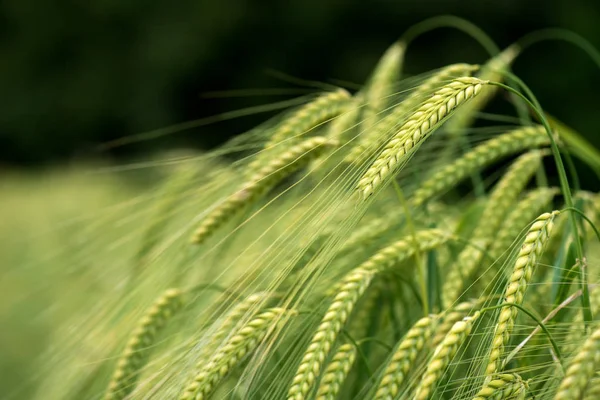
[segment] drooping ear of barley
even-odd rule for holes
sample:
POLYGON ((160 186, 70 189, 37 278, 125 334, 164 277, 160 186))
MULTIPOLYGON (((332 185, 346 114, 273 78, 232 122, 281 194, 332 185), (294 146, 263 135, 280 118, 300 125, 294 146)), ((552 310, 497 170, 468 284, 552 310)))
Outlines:
POLYGON ((217 321, 218 325, 217 329, 212 333, 208 341, 203 347, 198 357, 199 361, 196 368, 201 369, 206 361, 206 357, 210 356, 210 354, 220 347, 224 339, 233 332, 235 331, 237 326, 256 311, 260 310, 260 307, 270 295, 266 292, 260 292, 249 295, 237 304, 232 307, 224 316, 222 321, 217 321))
POLYGON ((356 347, 351 344, 343 344, 338 349, 324 373, 319 386, 316 397, 317 400, 335 400, 349 372, 353 365, 356 355, 356 347))
MULTIPOLYGON (((539 216, 531 226, 526 234, 504 293, 503 303, 521 304, 528 285, 530 281, 537 262, 541 255, 551 233, 554 218, 559 214, 558 210, 551 213, 545 213, 539 216)), ((499 371, 501 367, 501 359, 504 348, 508 342, 518 313, 518 308, 510 306, 506 306, 501 308, 499 317, 493 337, 488 364, 485 371, 488 377, 499 371)))
POLYGON ((414 150, 448 117, 452 114, 455 109, 478 94, 488 82, 473 77, 464 77, 455 79, 437 91, 413 112, 383 149, 358 182, 357 188, 365 198, 369 196, 391 176, 396 173, 410 154, 414 150))
POLYGON ((338 145, 337 140, 321 137, 312 137, 294 146, 271 161, 253 176, 248 183, 244 184, 239 190, 214 209, 203 221, 192 238, 192 243, 201 244, 222 225, 238 213, 258 200, 278 183, 286 177, 305 166, 312 160, 328 149, 338 145))
POLYGON ((165 326, 169 320, 183 305, 182 298, 182 292, 177 289, 167 289, 158 299, 145 314, 131 336, 121 357, 118 362, 117 367, 110 382, 105 397, 106 400, 113 400, 122 399, 128 396, 134 389, 140 374, 147 361, 157 336, 165 326))
POLYGON ((549 145, 549 139, 543 126, 521 127, 496 137, 481 144, 454 161, 448 164, 432 175, 422 183, 412 196, 411 202, 414 207, 418 207, 429 199, 453 186, 474 172, 503 158, 527 149, 549 145))
POLYGON ((275 156, 295 145, 302 136, 319 125, 336 117, 346 111, 351 101, 351 96, 349 92, 343 89, 322 94, 314 100, 300 108, 282 122, 275 130, 271 137, 265 145, 265 149, 257 155, 247 168, 249 175, 254 174, 267 164, 275 156), (276 146, 283 141, 288 141, 284 147, 276 146))
POLYGON ((258 315, 239 329, 228 339, 226 343, 217 350, 209 360, 207 360, 202 369, 186 387, 180 397, 181 400, 200 400, 207 399, 217 386, 232 370, 236 366, 259 346, 269 332, 273 330, 282 319, 283 315, 291 311, 281 308, 271 308, 258 315))
POLYGON ((441 245, 449 239, 448 235, 436 228, 418 232, 412 237, 396 242, 380 251, 365 262, 348 273, 340 282, 338 291, 327 310, 302 359, 288 392, 288 400, 305 400, 313 388, 320 373, 321 368, 337 337, 352 311, 358 300, 369 286, 375 276, 414 255, 416 251, 428 251, 441 245))
MULTIPOLYGON (((472 236, 480 241, 479 245, 485 250, 488 243, 492 242, 500 225, 518 197, 530 179, 540 167, 543 153, 537 149, 521 156, 514 162, 506 173, 496 185, 491 193, 482 213, 480 220, 474 231, 472 236)), ((467 246, 459 255, 456 263, 450 270, 443 286, 442 297, 444 306, 450 306, 461 294, 465 288, 471 283, 471 279, 482 259, 483 255, 482 249, 471 246, 467 246)))
MULTIPOLYGON (((472 125, 478 111, 484 108, 489 101, 495 94, 498 89, 497 86, 488 85, 482 89, 482 93, 455 113, 453 118, 447 123, 446 128, 450 133, 458 132, 463 129, 472 125)), ((504 73, 510 66, 521 50, 515 44, 507 48, 492 58, 485 64, 481 68, 476 78, 484 80, 496 82, 502 82, 504 79, 504 73)))
POLYGON ((508 399, 521 400, 525 399, 527 391, 527 385, 518 374, 498 374, 476 394, 473 400, 503 400, 508 399))
POLYGON ((595 376, 590 382, 584 393, 584 400, 595 400, 600 398, 600 376, 597 371, 595 375, 595 376))
POLYGON ((474 323, 480 315, 478 311, 473 315, 455 323, 442 342, 437 346, 432 357, 429 361, 427 368, 417 387, 414 400, 426 400, 431 398, 441 378, 454 357, 471 332, 474 323))
POLYGON ((399 79, 406 47, 404 43, 399 41, 390 46, 381 58, 375 67, 367 85, 365 92, 365 100, 366 104, 365 113, 365 117, 368 118, 373 116, 385 109, 389 100, 388 98, 392 93, 394 83, 399 79))
POLYGON ((500 228, 490 247, 489 252, 490 257, 495 260, 499 258, 511 245, 515 241, 526 226, 525 221, 531 221, 543 211, 551 202, 554 197, 560 193, 559 189, 555 188, 539 188, 529 191, 526 196, 516 204, 500 228))
POLYGON ((556 393, 555 400, 564 400, 579 399, 583 397, 594 375, 600 368, 600 329, 595 329, 585 342, 580 350, 570 363, 556 393))
POLYGON ((473 313, 481 304, 485 298, 474 299, 460 303, 451 308, 439 317, 440 321, 436 327, 432 341, 432 347, 435 348, 440 344, 456 322, 460 321, 471 313, 473 313))
POLYGON ((365 161, 371 153, 381 145, 389 140, 391 134, 413 113, 415 108, 423 101, 423 98, 430 97, 432 93, 439 89, 450 79, 463 76, 468 76, 474 71, 478 69, 478 65, 462 64, 453 64, 437 71, 413 90, 409 96, 394 107, 390 111, 385 117, 377 122, 377 114, 363 121, 366 126, 363 130, 358 138, 356 143, 347 157, 348 161, 359 164, 365 161))
POLYGON ((435 321, 435 317, 424 317, 417 321, 395 348, 394 352, 385 369, 374 397, 375 400, 395 400, 399 394, 402 385, 407 375, 413 366, 418 354, 427 343, 431 337, 435 321))

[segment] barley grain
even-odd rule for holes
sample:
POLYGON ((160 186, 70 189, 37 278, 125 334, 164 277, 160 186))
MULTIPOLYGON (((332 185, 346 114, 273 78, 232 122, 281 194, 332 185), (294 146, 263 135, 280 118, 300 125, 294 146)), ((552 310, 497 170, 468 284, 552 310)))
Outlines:
POLYGON ((583 345, 580 351, 570 363, 565 375, 560 384, 554 400, 566 400, 579 399, 583 397, 589 384, 594 376, 595 372, 600 368, 600 329, 595 329, 588 338, 583 345))

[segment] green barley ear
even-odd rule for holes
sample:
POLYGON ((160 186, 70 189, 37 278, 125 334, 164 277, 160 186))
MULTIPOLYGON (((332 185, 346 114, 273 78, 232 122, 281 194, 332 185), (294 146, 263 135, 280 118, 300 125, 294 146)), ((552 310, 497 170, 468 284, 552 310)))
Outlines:
POLYGON ((182 292, 177 289, 168 289, 152 306, 146 313, 140 321, 129 340, 123 353, 118 363, 105 396, 105 400, 115 400, 122 399, 128 396, 134 389, 140 374, 147 361, 158 334, 165 326, 169 320, 183 306, 182 297, 182 292))
POLYGON ((185 388, 180 398, 182 400, 202 400, 207 399, 225 377, 260 345, 270 331, 272 331, 282 319, 285 314, 291 312, 283 308, 271 308, 260 314, 236 331, 227 341, 224 345, 220 347, 210 359, 206 361, 203 368, 185 388))
POLYGON ((356 355, 356 347, 351 344, 343 344, 338 349, 331 362, 326 369, 322 378, 320 384, 316 397, 316 400, 335 400, 354 362, 356 355))
POLYGON ((554 197, 560 193, 559 188, 538 188, 531 191, 521 200, 515 205, 498 232, 491 245, 489 251, 490 257, 495 260, 499 258, 511 245, 525 227, 525 221, 530 221, 536 218, 551 202, 554 197))
POLYGON ((456 160, 446 165, 423 182, 414 193, 411 200, 413 206, 417 207, 436 195, 441 193, 455 185, 472 173, 501 159, 528 149, 549 145, 549 139, 543 126, 533 126, 531 127, 520 127, 489 140, 483 143, 466 153, 456 160))
POLYGON ((426 317, 420 319, 406 334, 404 338, 400 341, 395 350, 385 369, 381 380, 374 396, 374 400, 393 400, 397 398, 403 383, 411 369, 419 353, 428 342, 431 337, 435 321, 434 317, 426 317))
POLYGON ((192 243, 201 244, 221 226, 235 215, 256 202, 267 192, 288 176, 305 166, 328 149, 338 145, 337 140, 321 137, 312 137, 290 148, 285 152, 272 160, 259 171, 235 193, 214 209, 204 220, 196 231, 192 239, 192 243))
POLYGON ((409 96, 390 110, 389 114, 377 122, 377 114, 370 119, 364 118, 364 123, 368 126, 357 139, 356 143, 347 157, 347 161, 359 164, 367 160, 371 153, 374 144, 378 147, 381 142, 385 143, 389 139, 389 135, 406 121, 407 115, 411 115, 415 108, 419 106, 425 97, 430 97, 432 93, 441 88, 448 80, 463 76, 469 76, 473 71, 477 70, 480 66, 467 64, 453 64, 437 71, 413 90, 409 96))
POLYGON ((566 373, 560 384, 554 400, 566 400, 579 399, 583 397, 595 373, 600 367, 600 329, 596 329, 584 343, 580 351, 574 358, 567 369, 566 373))
POLYGON ((442 342, 455 323, 462 320, 479 307, 486 298, 482 298, 478 299, 475 299, 459 303, 441 315, 440 320, 435 330, 432 342, 432 347, 435 348, 442 342))
POLYGON ((424 103, 417 108, 383 149, 358 182, 357 188, 362 194, 364 198, 368 197, 391 176, 396 173, 412 152, 448 117, 453 113, 455 109, 477 95, 488 82, 473 77, 464 77, 455 79, 437 91, 424 103))
POLYGON ((454 357, 471 332, 474 323, 480 315, 477 311, 473 316, 464 318, 464 319, 455 323, 444 339, 437 347, 416 390, 414 400, 426 400, 431 398, 441 378, 454 357))
MULTIPOLYGON (((505 174, 495 186, 488 199, 478 224, 473 233, 473 237, 483 242, 479 245, 485 249, 488 243, 494 239, 497 231, 516 200, 530 179, 540 167, 544 151, 532 151, 521 156, 513 163, 505 174)), ((471 282, 471 278, 476 271, 483 257, 483 252, 478 248, 469 245, 459 255, 457 261, 449 271, 442 293, 443 305, 448 306, 458 299, 463 291, 471 282)))
POLYGON ((481 389, 473 399, 474 400, 503 400, 507 399, 520 400, 525 400, 527 389, 527 383, 523 381, 518 374, 500 374, 495 376, 490 382, 481 389))
POLYGON ((339 88, 338 90, 322 94, 311 102, 300 108, 287 118, 276 128, 274 133, 265 145, 265 150, 257 155, 248 167, 249 174, 254 174, 267 164, 273 157, 297 143, 298 139, 321 124, 334 118, 346 111, 351 101, 351 96, 348 91, 339 88), (279 142, 289 140, 289 144, 282 148, 278 146, 279 142))
POLYGON ((449 239, 448 235, 436 228, 418 232, 412 237, 398 241, 383 249, 359 266, 349 272, 336 287, 338 291, 327 310, 302 359, 288 392, 288 400, 302 400, 308 398, 310 392, 313 388, 320 373, 322 365, 329 354, 336 339, 359 299, 369 286, 376 275, 385 271, 414 255, 418 246, 419 251, 428 251, 441 245, 449 239))
MULTIPOLYGON (((511 276, 505 290, 503 303, 522 304, 525 292, 530 281, 535 267, 551 234, 554 218, 559 214, 558 210, 551 213, 545 213, 539 216, 529 228, 517 257, 511 276)), ((516 307, 508 305, 501 309, 495 331, 486 372, 488 378, 501 369, 501 359, 504 347, 508 343, 518 311, 516 307)))

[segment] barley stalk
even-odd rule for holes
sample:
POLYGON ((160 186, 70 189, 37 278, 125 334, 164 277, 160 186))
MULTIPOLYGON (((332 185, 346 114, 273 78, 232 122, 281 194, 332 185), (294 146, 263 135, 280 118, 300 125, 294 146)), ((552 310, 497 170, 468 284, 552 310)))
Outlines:
POLYGON ((312 137, 293 147, 268 163, 234 194, 212 211, 204 220, 193 236, 192 242, 198 244, 202 243, 222 225, 238 213, 255 202, 282 180, 294 172, 302 168, 329 148, 337 146, 338 141, 322 137, 312 137))
POLYGON ((595 372, 600 368, 600 328, 593 331, 569 365, 556 393, 555 400, 564 400, 579 399, 583 397, 589 384, 594 376, 595 372))
MULTIPOLYGON (((544 247, 551 233, 554 219, 560 212, 554 211, 551 213, 545 213, 539 216, 530 227, 525 237, 518 255, 510 278, 505 290, 503 303, 521 304, 526 290, 531 278, 536 264, 543 252, 544 247)), ((504 346, 508 343, 515 321, 518 311, 517 307, 506 306, 501 308, 499 317, 492 342, 488 365, 486 368, 486 375, 491 376, 499 370, 501 366, 501 357, 504 350, 504 346)))
POLYGON ((369 286, 375 276, 414 255, 416 251, 428 251, 446 242, 449 237, 442 231, 434 229, 419 232, 413 237, 401 240, 381 250, 365 262, 350 272, 342 279, 337 293, 325 314, 304 355, 288 392, 288 400, 302 400, 307 398, 315 383, 320 373, 322 365, 329 353, 338 335, 348 318, 358 300, 369 286))
MULTIPOLYGON (((491 193, 480 218, 480 222, 476 227, 472 236, 477 240, 483 241, 479 245, 485 249, 492 240, 506 215, 510 210, 518 196, 534 173, 540 167, 543 153, 539 151, 532 151, 521 156, 514 162, 506 173, 496 185, 491 193)), ((442 293, 443 304, 447 306, 453 303, 461 294, 466 286, 471 282, 471 278, 482 260, 483 252, 478 248, 469 245, 459 255, 454 267, 449 271, 442 293)))
POLYGON ((238 365, 257 348, 271 330, 275 327, 287 310, 282 308, 271 308, 260 314, 236 331, 218 351, 207 361, 202 369, 185 388, 180 398, 182 400, 198 400, 207 399, 221 381, 230 373, 232 369, 238 365))
POLYGON ((429 340, 431 337, 435 319, 431 317, 424 317, 419 320, 406 334, 404 338, 400 341, 395 350, 385 369, 381 380, 374 396, 374 400, 393 400, 397 398, 402 384, 413 366, 418 354, 429 340))
POLYGON ((444 339, 437 347, 432 357, 427 366, 427 368, 417 387, 414 400, 427 400, 432 396, 440 379, 443 375, 454 357, 471 332, 474 321, 480 316, 478 311, 473 316, 464 318, 464 319, 455 323, 444 339))
POLYGON ((450 116, 455 109, 479 93, 482 87, 489 82, 476 79, 478 78, 464 77, 455 79, 437 91, 410 116, 384 148, 359 181, 357 188, 365 198, 371 195, 390 175, 394 174, 406 159, 412 150, 416 149, 446 118, 450 116))
POLYGON ((326 369, 320 383, 316 398, 318 400, 335 400, 354 362, 356 355, 356 349, 354 345, 348 344, 343 344, 338 349, 331 362, 326 369))
POLYGON ((527 149, 549 145, 549 139, 543 126, 522 127, 500 135, 481 144, 454 161, 442 168, 422 183, 413 195, 411 202, 414 207, 418 207, 427 200, 453 186, 472 173, 500 159, 527 149))
POLYGON ((396 106, 391 109, 390 113, 380 120, 376 122, 365 119, 366 123, 371 125, 366 131, 362 132, 355 145, 347 158, 347 160, 359 164, 366 160, 367 156, 370 155, 369 149, 373 143, 377 144, 383 141, 386 142, 390 133, 406 120, 425 97, 430 97, 431 93, 439 89, 447 80, 461 76, 468 76, 474 71, 478 69, 478 66, 466 64, 453 64, 437 71, 412 91, 410 95, 396 106))
POLYGON ((127 344, 126 347, 119 360, 105 396, 105 400, 111 400, 122 399, 128 396, 133 390, 143 368, 147 362, 154 343, 157 336, 167 323, 172 316, 182 307, 182 292, 177 289, 167 289, 158 299, 145 314, 139 322, 127 344))
POLYGON ((524 400, 526 395, 527 385, 518 374, 498 374, 476 394, 473 400, 503 400, 507 399, 516 400, 524 400))

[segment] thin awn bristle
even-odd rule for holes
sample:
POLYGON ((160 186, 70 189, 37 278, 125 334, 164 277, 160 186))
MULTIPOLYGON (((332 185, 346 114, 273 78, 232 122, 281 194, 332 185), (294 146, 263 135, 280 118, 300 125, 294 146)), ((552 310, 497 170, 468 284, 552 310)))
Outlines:
POLYGON ((335 400, 347 376, 353 365, 356 355, 356 347, 351 344, 343 344, 338 349, 331 362, 326 369, 320 383, 318 391, 317 390, 316 400, 335 400))
POLYGON ((192 242, 200 245, 221 226, 235 215, 258 200, 278 183, 294 172, 304 167, 311 161, 330 148, 338 145, 337 140, 321 137, 312 137, 289 149, 266 165, 235 193, 228 198, 207 216, 195 233, 192 242))
POLYGON ((426 400, 431 398, 440 380, 454 357, 471 332, 474 323, 480 314, 476 311, 473 315, 455 323, 444 339, 437 347, 432 357, 427 366, 427 368, 417 387, 414 400, 426 400))
POLYGON ((145 314, 134 331, 126 346, 111 380, 105 398, 107 400, 116 400, 123 399, 129 395, 134 389, 140 374, 148 359, 157 336, 167 323, 182 306, 182 292, 177 289, 168 289, 158 299, 145 314))
MULTIPOLYGON (((551 213, 544 213, 538 217, 528 230, 517 257, 512 273, 505 290, 503 303, 521 304, 535 267, 543 252, 544 248, 552 231, 554 218, 560 214, 558 210, 551 213)), ((501 359, 505 346, 508 342, 518 313, 518 308, 510 306, 501 308, 492 343, 488 364, 486 368, 486 374, 488 378, 501 369, 501 359)))
POLYGON ((376 275, 390 268, 415 254, 418 246, 418 251, 428 251, 441 245, 448 240, 449 236, 436 228, 415 233, 415 237, 401 240, 381 250, 365 262, 347 274, 340 283, 338 291, 331 303, 313 337, 301 361, 288 392, 288 400, 305 400, 314 386, 319 375, 323 364, 340 332, 354 308, 358 300, 369 286, 376 275))
MULTIPOLYGON (((373 143, 377 144, 384 140, 384 144, 389 139, 389 135, 410 116, 415 108, 420 105, 424 97, 430 97, 432 93, 439 89, 450 79, 462 76, 468 76, 480 67, 476 65, 464 64, 454 64, 443 68, 438 71, 415 88, 407 98, 391 109, 389 113, 383 118, 375 123, 365 118, 364 122, 369 127, 365 129, 358 138, 357 142, 347 157, 348 161, 359 164, 365 161, 370 154, 370 149, 373 143)), ((377 113, 373 117, 377 118, 377 113)))
POLYGON ((455 185, 472 173, 503 158, 527 149, 549 145, 550 141, 543 126, 533 126, 531 127, 521 127, 493 138, 481 144, 454 161, 446 165, 423 182, 412 196, 411 202, 414 207, 418 207, 429 199, 455 185))
MULTIPOLYGON (((476 227, 472 236, 481 242, 480 246, 485 250, 487 244, 493 241, 497 231, 516 200, 530 179, 540 167, 544 153, 540 151, 532 151, 519 157, 495 186, 488 199, 480 219, 480 223, 476 227)), ((459 254, 458 259, 448 273, 442 292, 443 303, 446 307, 457 300, 475 272, 483 256, 482 250, 469 245, 459 254)))
POLYGON ((203 400, 208 398, 218 385, 241 361, 249 356, 261 343, 265 338, 269 332, 275 328, 277 323, 281 321, 283 316, 291 311, 282 308, 273 308, 267 310, 254 318, 238 330, 235 333, 210 359, 206 361, 203 368, 185 388, 179 400, 203 400))
POLYGON ((424 317, 416 322, 414 326, 407 332, 404 338, 400 341, 386 367, 374 397, 374 400, 395 400, 400 392, 401 386, 411 369, 419 353, 428 342, 431 337, 435 321, 435 318, 429 317, 424 317))
POLYGON ((579 399, 583 397, 589 384, 597 371, 600 369, 600 329, 596 329, 588 338, 583 345, 580 351, 570 363, 565 375, 560 384, 554 400, 566 400, 579 399))
POLYGON ((411 115, 385 147, 358 182, 357 188, 362 194, 364 198, 368 197, 392 175, 396 172, 411 152, 419 146, 454 110, 479 93, 482 87, 489 82, 470 77, 464 77, 455 79, 437 91, 411 115))
POLYGON ((473 400, 506 400, 510 399, 515 400, 525 400, 527 389, 527 383, 523 381, 518 374, 500 374, 493 377, 493 379, 479 391, 473 400))

